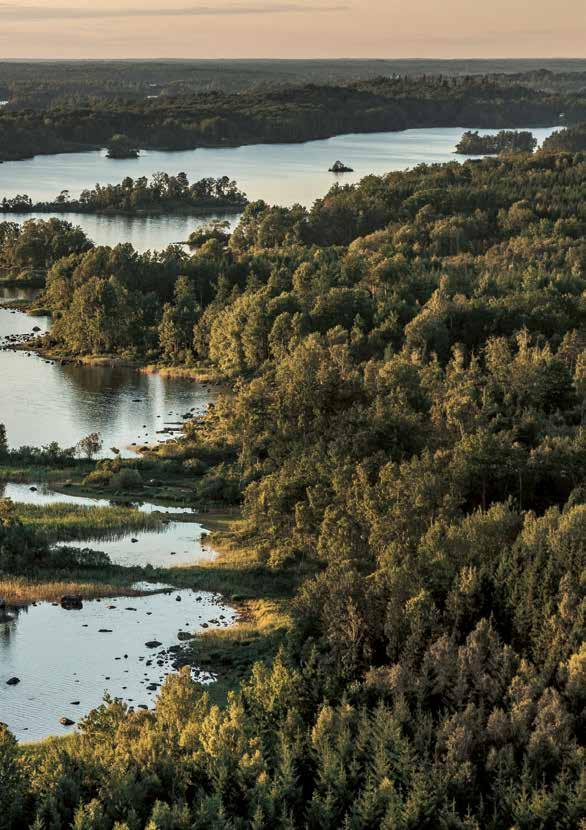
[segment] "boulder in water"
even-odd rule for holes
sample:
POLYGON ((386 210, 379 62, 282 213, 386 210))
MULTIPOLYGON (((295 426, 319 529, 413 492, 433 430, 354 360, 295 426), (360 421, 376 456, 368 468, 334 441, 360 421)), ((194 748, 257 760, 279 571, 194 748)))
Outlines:
POLYGON ((83 606, 82 598, 77 595, 65 595, 61 597, 60 603, 62 608, 66 610, 81 610, 83 606))

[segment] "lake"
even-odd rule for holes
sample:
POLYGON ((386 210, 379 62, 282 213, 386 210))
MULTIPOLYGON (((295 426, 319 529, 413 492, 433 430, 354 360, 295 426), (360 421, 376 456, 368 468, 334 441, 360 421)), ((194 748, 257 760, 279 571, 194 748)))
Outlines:
MULTIPOLYGON (((262 199, 270 203, 288 206, 297 203, 309 206, 338 182, 345 184, 357 182, 365 176, 410 168, 422 163, 440 163, 457 160, 466 160, 466 156, 454 155, 454 150, 465 128, 427 128, 388 133, 354 134, 297 144, 253 145, 234 148, 200 149, 176 152, 143 151, 137 160, 108 160, 104 151, 46 156, 0 165, 0 197, 26 193, 35 201, 51 201, 65 188, 74 196, 96 184, 118 183, 125 177, 149 176, 158 171, 174 174, 184 171, 191 181, 210 176, 216 177, 226 175, 236 180, 251 200, 262 199), (338 159, 352 167, 353 173, 337 175, 328 172, 328 168, 338 159)), ((112 245, 129 240, 138 250, 159 249, 174 242, 184 241, 192 230, 212 217, 173 216, 141 218, 90 216, 82 214, 69 214, 62 217, 81 226, 96 243, 112 245)), ((532 132, 540 143, 557 128, 532 128, 532 132)), ((22 221, 32 215, 19 216, 10 214, 3 217, 12 221, 22 221)), ((481 130, 487 134, 499 131, 481 130)))
MULTIPOLYGON (((71 731, 74 727, 62 727, 58 721, 64 716, 75 722, 101 703, 105 692, 125 700, 129 706, 153 708, 159 685, 174 668, 175 655, 167 649, 179 644, 178 632, 196 633, 204 629, 225 627, 235 621, 235 611, 224 607, 218 595, 188 590, 174 591, 170 593, 146 596, 84 601, 82 610, 69 611, 50 603, 39 603, 20 609, 8 609, 12 621, 0 624, 0 721, 5 722, 19 740, 30 741, 71 731), (16 685, 7 685, 7 681, 15 677, 21 681, 16 685), (161 643, 156 647, 145 646, 150 641, 161 643)), ((204 682, 212 680, 213 676, 192 671, 194 678, 204 682)))
MULTIPOLYGON (((132 443, 139 445, 167 437, 157 433, 166 428, 176 428, 188 411, 201 415, 214 396, 209 387, 189 380, 142 373, 129 368, 62 365, 25 351, 0 351, 0 422, 5 424, 10 447, 43 446, 55 440, 63 447, 74 446, 81 438, 93 432, 101 433, 104 446, 102 456, 111 456, 110 447, 119 448, 123 456, 130 457, 133 453, 132 443)), ((30 333, 35 326, 46 332, 49 326, 48 318, 31 316, 6 308, 0 308, 0 347, 7 335, 30 333)))

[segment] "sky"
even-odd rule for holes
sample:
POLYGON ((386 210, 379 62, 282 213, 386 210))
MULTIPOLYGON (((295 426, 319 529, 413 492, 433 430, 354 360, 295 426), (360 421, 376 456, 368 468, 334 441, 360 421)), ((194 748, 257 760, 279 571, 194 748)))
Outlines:
POLYGON ((201 0, 75 0, 0 0, 0 58, 296 58, 424 58, 586 57, 586 0, 490 0, 481 3, 474 0, 201 0))

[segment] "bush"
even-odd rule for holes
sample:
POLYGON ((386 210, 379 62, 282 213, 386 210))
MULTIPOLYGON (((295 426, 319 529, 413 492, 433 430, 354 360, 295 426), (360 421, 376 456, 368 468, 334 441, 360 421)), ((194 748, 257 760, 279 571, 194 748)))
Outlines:
POLYGON ((110 486, 116 490, 126 490, 141 489, 143 486, 143 480, 139 471, 131 468, 123 468, 118 473, 114 474, 110 480, 110 486))

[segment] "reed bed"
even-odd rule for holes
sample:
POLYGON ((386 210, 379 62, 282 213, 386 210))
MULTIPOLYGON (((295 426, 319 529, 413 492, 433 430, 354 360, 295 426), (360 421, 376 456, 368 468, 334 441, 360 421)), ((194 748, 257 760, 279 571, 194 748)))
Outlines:
POLYGON ((157 532, 163 529, 164 525, 160 516, 141 512, 137 509, 120 506, 82 506, 74 504, 65 504, 37 505, 16 503, 17 516, 25 525, 35 528, 50 542, 62 542, 112 538, 134 532, 147 531, 157 532))
POLYGON ((37 601, 59 601, 64 595, 76 595, 86 599, 121 596, 133 596, 140 595, 140 592, 133 589, 128 585, 97 582, 75 582, 64 580, 57 580, 44 582, 40 580, 32 580, 25 577, 11 577, 4 579, 0 579, 0 597, 10 606, 24 605, 37 601))

